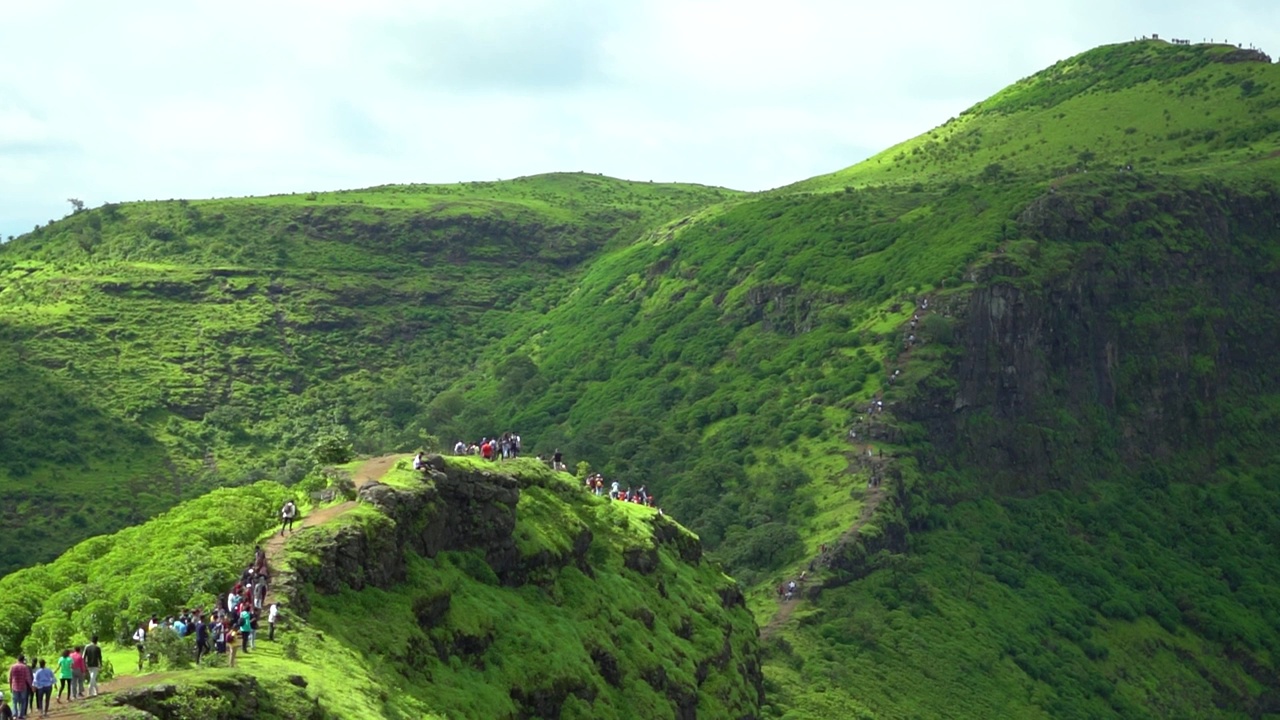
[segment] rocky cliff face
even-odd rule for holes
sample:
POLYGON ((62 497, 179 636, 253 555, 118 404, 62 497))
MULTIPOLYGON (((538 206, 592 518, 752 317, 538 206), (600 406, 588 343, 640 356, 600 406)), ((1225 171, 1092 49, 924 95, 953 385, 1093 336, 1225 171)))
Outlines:
MULTIPOLYGON (((627 597, 605 597, 604 602, 620 609, 641 602, 624 615, 651 638, 672 637, 673 658, 644 668, 604 639, 619 632, 618 621, 601 618, 602 639, 592 639, 592 628, 583 628, 581 652, 590 657, 596 677, 560 677, 548 670, 537 682, 511 685, 508 691, 518 709, 510 717, 560 717, 567 704, 607 702, 599 687, 619 688, 625 696, 629 683, 640 683, 666 699, 669 706, 655 717, 695 718, 710 712, 744 718, 755 717, 764 694, 755 627, 738 586, 704 561, 698 538, 664 517, 648 515, 641 530, 620 544, 616 526, 594 526, 581 515, 565 514, 552 531, 563 539, 541 545, 529 543, 529 533, 542 531, 521 514, 534 511, 520 501, 525 493, 542 505, 556 504, 596 512, 609 507, 558 477, 512 477, 499 472, 450 466, 436 456, 424 484, 410 489, 374 483, 360 489, 360 502, 379 512, 305 541, 302 555, 291 549, 293 571, 282 579, 291 609, 305 616, 322 597, 367 588, 411 590, 414 557, 429 558, 451 551, 482 557, 498 586, 517 592, 529 586, 558 597, 566 570, 602 587, 635 587, 627 597), (692 576, 678 565, 714 582, 706 588, 687 587, 692 576)), ((498 629, 479 633, 471 627, 451 629, 452 614, 460 612, 458 589, 426 587, 413 599, 413 611, 429 655, 437 659, 486 666, 492 650, 503 642, 498 629)), ((630 640, 614 637, 624 647, 630 640)))
POLYGON ((937 451, 933 461, 977 465, 1003 490, 1017 493, 1077 485, 1121 462, 1132 467, 1181 459, 1187 472, 1209 472, 1257 429, 1243 424, 1238 409, 1277 387, 1278 376, 1269 360, 1278 348, 1276 330, 1280 325, 1280 279, 1272 248, 1280 235, 1280 201, 1271 190, 1252 195, 1209 185, 1163 188, 1152 185, 1122 203, 1103 192, 1050 193, 1031 203, 1019 217, 1020 230, 1034 241, 1019 256, 999 257, 970 276, 980 287, 967 295, 952 296, 942 310, 954 316, 958 351, 946 380, 932 382, 905 410, 908 419, 924 421, 937 451))

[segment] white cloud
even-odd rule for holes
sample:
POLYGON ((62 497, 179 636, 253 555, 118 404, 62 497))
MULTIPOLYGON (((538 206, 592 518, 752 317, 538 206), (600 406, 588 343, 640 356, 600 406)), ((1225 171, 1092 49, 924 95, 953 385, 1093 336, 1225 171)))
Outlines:
POLYGON ((704 0, 494 0, 470 3, 402 0, 171 3, 149 0, 96 4, 57 1, 0 4, 0 187, 0 232, 14 234, 66 211, 68 195, 90 201, 239 195, 410 182, 488 179, 559 170, 584 170, 637 179, 684 180, 760 190, 834 170, 937 124, 1017 79, 1088 47, 1153 32, 1190 38, 1212 37, 1280 49, 1280 6, 1266 0, 1205 3, 1147 0, 1087 0, 1033 5, 1019 0, 901 2, 704 0))

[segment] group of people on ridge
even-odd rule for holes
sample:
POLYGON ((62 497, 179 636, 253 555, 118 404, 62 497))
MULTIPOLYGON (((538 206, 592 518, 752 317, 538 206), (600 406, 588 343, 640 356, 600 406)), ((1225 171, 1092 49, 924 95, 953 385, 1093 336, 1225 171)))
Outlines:
POLYGON ((273 641, 280 612, 278 603, 266 603, 270 578, 265 551, 259 545, 255 550, 254 562, 244 572, 227 594, 219 598, 218 606, 208 613, 200 608, 185 610, 176 617, 168 617, 164 621, 153 615, 149 622, 139 623, 132 637, 139 653, 138 666, 140 672, 148 656, 154 658, 154 653, 148 653, 148 640, 158 631, 172 631, 180 637, 193 636, 195 659, 197 666, 211 652, 227 656, 227 667, 235 667, 237 651, 247 653, 254 649, 260 621, 266 620, 269 630, 268 639, 273 641))
MULTIPOLYGON (((620 488, 620 483, 615 480, 609 486, 608 495, 610 499, 644 505, 651 507, 656 507, 656 500, 653 495, 649 493, 643 484, 635 491, 629 486, 624 490, 620 488)), ((587 476, 584 481, 586 489, 592 492, 597 496, 605 495, 605 480, 602 474, 594 473, 587 476)))
POLYGON ((461 440, 455 443, 453 450, 455 455, 478 455, 487 460, 508 460, 518 457, 522 448, 522 441, 520 436, 513 432, 508 432, 498 437, 490 438, 484 437, 477 443, 468 444, 461 440))

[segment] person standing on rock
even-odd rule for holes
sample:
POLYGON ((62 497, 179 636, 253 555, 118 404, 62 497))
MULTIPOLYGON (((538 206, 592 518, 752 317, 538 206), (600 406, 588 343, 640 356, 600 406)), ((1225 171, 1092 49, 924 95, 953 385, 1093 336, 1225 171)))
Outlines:
POLYGON ((279 535, 284 535, 286 531, 292 532, 293 524, 297 514, 297 508, 293 500, 290 499, 286 501, 281 510, 282 527, 279 535))

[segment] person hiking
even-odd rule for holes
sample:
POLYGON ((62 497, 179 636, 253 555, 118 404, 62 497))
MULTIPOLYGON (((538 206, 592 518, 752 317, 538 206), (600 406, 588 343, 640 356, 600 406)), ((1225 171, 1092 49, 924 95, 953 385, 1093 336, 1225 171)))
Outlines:
POLYGON ((200 666, 202 658, 209 652, 209 628, 204 621, 203 616, 197 616, 194 621, 195 625, 194 629, 195 641, 195 663, 200 666))
POLYGON ((71 682, 73 678, 72 660, 70 650, 64 650, 58 660, 57 674, 58 682, 58 690, 56 698, 56 702, 61 704, 64 691, 66 691, 68 702, 72 700, 72 693, 71 682))
POLYGON ((35 689, 36 706, 41 712, 41 716, 47 716, 49 712, 49 703, 52 693, 52 689, 55 683, 55 677, 53 671, 47 667, 45 660, 38 660, 38 668, 35 672, 33 684, 35 689))
POLYGON ((553 454, 553 464, 552 469, 561 471, 565 470, 565 466, 563 462, 563 453, 557 448, 553 454))
POLYGON ((292 532, 293 524, 297 514, 297 508, 293 500, 291 499, 285 502, 281 509, 282 527, 279 535, 284 535, 287 530, 292 532))
POLYGON ((248 609, 245 609, 240 612, 239 621, 239 629, 242 641, 242 651, 247 654, 250 650, 250 645, 252 630, 252 615, 248 609))
POLYGON ((226 649, 228 660, 228 667, 234 668, 237 650, 235 642, 236 642, 235 632, 232 630, 228 630, 225 635, 226 639, 226 649))
POLYGON ((72 660, 72 692, 75 699, 83 697, 85 693, 85 683, 87 675, 87 667, 84 660, 82 652, 82 646, 76 646, 72 651, 70 656, 72 660))
POLYGON ((145 624, 140 621, 132 637, 138 651, 138 669, 140 673, 143 669, 145 654, 145 642, 147 631, 145 624))
POLYGON ((270 606, 268 611, 269 639, 270 641, 274 641, 274 636, 279 615, 279 608, 278 603, 273 602, 270 606))
POLYGON ((26 662, 25 656, 19 655, 16 662, 9 668, 9 684, 13 701, 13 709, 19 718, 25 718, 34 682, 33 674, 26 662))

